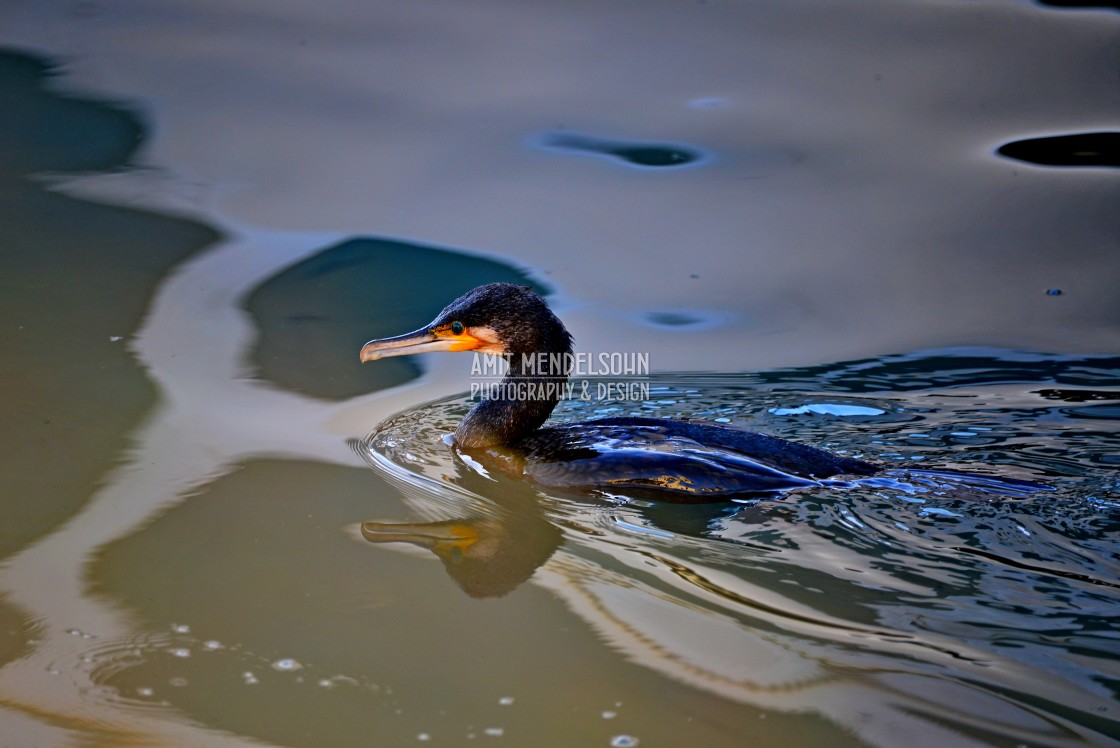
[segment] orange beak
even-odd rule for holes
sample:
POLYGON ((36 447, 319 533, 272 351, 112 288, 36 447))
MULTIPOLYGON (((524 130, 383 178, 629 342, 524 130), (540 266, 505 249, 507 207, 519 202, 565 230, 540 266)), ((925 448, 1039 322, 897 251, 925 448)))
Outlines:
POLYGON ((361 348, 360 361, 364 363, 382 358, 430 352, 457 351, 475 350, 484 342, 472 336, 467 329, 457 336, 449 330, 434 331, 427 327, 416 331, 393 337, 369 341, 361 348))

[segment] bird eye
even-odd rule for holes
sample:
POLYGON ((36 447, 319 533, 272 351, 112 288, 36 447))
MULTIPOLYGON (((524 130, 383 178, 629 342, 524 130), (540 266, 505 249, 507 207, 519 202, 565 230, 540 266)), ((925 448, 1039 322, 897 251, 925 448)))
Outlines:
POLYGON ((454 335, 459 335, 463 334, 464 330, 464 325, 460 322, 456 321, 451 323, 450 329, 454 335))

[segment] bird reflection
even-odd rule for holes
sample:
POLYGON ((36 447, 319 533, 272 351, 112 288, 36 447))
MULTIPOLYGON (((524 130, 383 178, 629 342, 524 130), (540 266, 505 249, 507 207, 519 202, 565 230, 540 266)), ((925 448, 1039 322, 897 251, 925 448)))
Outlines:
POLYGON ((438 557, 449 575, 468 596, 476 598, 500 597, 508 593, 530 578, 536 569, 546 562, 563 542, 562 532, 547 520, 536 502, 518 502, 513 506, 500 506, 486 515, 422 523, 368 521, 361 524, 361 534, 368 541, 376 544, 403 542, 428 550, 438 557))
MULTIPOLYGON (((472 598, 502 597, 532 577, 564 543, 564 527, 582 535, 599 535, 598 531, 583 522, 574 523, 563 514, 557 514, 552 499, 574 500, 587 507, 588 496, 551 490, 546 494, 521 478, 518 471, 507 464, 511 457, 505 451, 497 449, 476 454, 479 460, 455 458, 452 472, 443 478, 462 492, 441 496, 423 491, 421 505, 428 511, 445 511, 449 505, 463 507, 459 497, 477 497, 449 519, 426 522, 411 522, 380 520, 363 522, 360 527, 362 538, 373 544, 406 543, 434 553, 456 584, 472 598)), ((739 504, 667 504, 660 502, 627 503, 653 531, 685 537, 707 537, 718 522, 741 514, 750 507, 739 504)), ((351 440, 350 447, 392 482, 408 484, 415 476, 408 472, 386 472, 384 463, 371 459, 366 442, 351 440)), ((590 502, 606 509, 617 503, 599 500, 590 502)), ((429 488, 431 484, 420 482, 412 486, 429 488)))

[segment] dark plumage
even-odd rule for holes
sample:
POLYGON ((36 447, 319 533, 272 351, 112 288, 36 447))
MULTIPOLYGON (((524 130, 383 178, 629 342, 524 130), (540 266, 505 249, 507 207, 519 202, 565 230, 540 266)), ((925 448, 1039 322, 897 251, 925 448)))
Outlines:
MULTIPOLYGON (((561 354, 561 362, 572 352, 572 337, 540 297, 528 288, 508 283, 494 283, 475 288, 446 307, 431 325, 436 326, 460 321, 467 329, 488 328, 495 332, 502 348, 498 354, 508 359, 507 381, 554 383, 567 379, 570 367, 540 370, 526 363, 525 356, 538 353, 561 354)), ((485 399, 475 406, 457 429, 456 438, 459 445, 466 448, 508 444, 542 426, 560 400, 558 396, 535 399, 485 399)))
MULTIPOLYGON (((539 397, 485 399, 475 406, 456 429, 456 445, 473 453, 493 451, 502 470, 514 471, 544 485, 569 490, 692 502, 713 501, 809 485, 842 474, 865 476, 881 471, 876 465, 774 437, 715 424, 644 418, 613 418, 541 428, 559 400, 559 387, 539 387, 539 397)), ((428 326, 407 335, 367 343, 362 349, 361 361, 416 352, 470 350, 506 356, 510 364, 503 384, 522 382, 542 385, 567 381, 570 364, 545 370, 526 364, 523 354, 569 354, 572 350, 572 337, 542 299, 529 289, 504 282, 480 286, 452 302, 428 326)))
POLYGON ((513 357, 540 352, 570 353, 572 349, 572 337, 560 321, 552 312, 542 298, 527 287, 509 283, 493 283, 478 287, 460 297, 447 306, 428 327, 432 328, 458 321, 468 327, 489 327, 497 332, 505 352, 513 357))

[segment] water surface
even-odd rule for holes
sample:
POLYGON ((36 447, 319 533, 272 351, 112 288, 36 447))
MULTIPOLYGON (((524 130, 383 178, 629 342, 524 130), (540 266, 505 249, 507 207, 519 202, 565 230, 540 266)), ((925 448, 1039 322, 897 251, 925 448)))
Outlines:
POLYGON ((1118 298, 1115 65, 1120 18, 1115 11, 1026 2, 870 2, 613 4, 431 1, 403 4, 335 0, 324 6, 121 2, 7 3, 0 13, 0 182, 0 340, 4 341, 0 495, 0 741, 6 745, 296 745, 533 743, 538 745, 1099 744, 1115 742, 1118 298), (542 496, 527 484, 494 484, 437 439, 463 411, 468 363, 452 357, 358 365, 364 340, 416 327, 471 284, 500 279, 528 283, 547 293, 583 351, 646 351, 655 374, 649 402, 564 404, 557 418, 582 418, 609 409, 731 422, 907 468, 930 466, 1047 483, 1054 490, 1001 498, 914 479, 800 491, 777 500, 692 508, 542 496), (466 524, 507 562, 494 567, 455 547, 369 543, 358 530, 365 522, 466 524), (378 453, 364 438, 383 423, 407 437, 378 453), (1017 143, 1035 160, 1000 154, 1017 143))
POLYGON ((1119 361, 1115 358, 1070 359, 1014 352, 960 351, 870 360, 751 376, 696 375, 655 378, 652 399, 644 402, 565 402, 557 421, 624 415, 701 419, 766 430, 885 465, 883 474, 837 486, 821 486, 703 506, 682 506, 609 495, 577 501, 487 469, 445 443, 469 403, 454 397, 417 408, 387 421, 355 448, 400 489, 425 523, 376 522, 365 527, 374 542, 427 548, 439 557, 451 578, 471 597, 503 596, 525 577, 556 592, 631 659, 671 679, 691 683, 722 699, 788 712, 807 710, 830 718, 870 743, 885 743, 903 732, 909 741, 1014 741, 1050 745, 1105 741, 1120 729, 1115 711, 1118 641, 1113 623, 1120 582, 1115 543, 1120 526, 1120 489, 1114 469, 1120 452, 1119 361), (473 544, 431 543, 432 531, 453 522, 480 536, 473 544))

